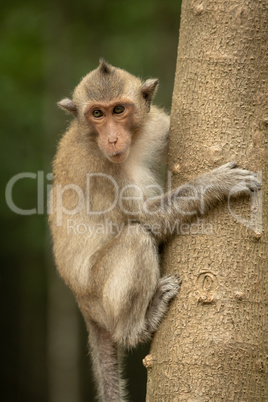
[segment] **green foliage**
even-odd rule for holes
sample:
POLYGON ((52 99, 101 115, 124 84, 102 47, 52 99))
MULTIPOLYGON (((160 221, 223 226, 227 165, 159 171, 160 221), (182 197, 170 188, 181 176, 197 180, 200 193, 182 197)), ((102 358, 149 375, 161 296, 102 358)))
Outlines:
MULTIPOLYGON (((1 139, 0 156, 1 163, 0 178, 4 188, 9 180, 17 173, 44 171, 45 175, 51 171, 51 161, 60 135, 66 125, 66 116, 56 108, 56 102, 65 96, 69 96, 81 77, 97 66, 99 57, 104 57, 108 62, 145 78, 152 76, 160 79, 160 87, 156 102, 169 110, 171 101, 178 37, 180 1, 142 0, 100 0, 96 1, 88 0, 67 1, 59 0, 44 2, 14 0, 2 3, 0 19, 1 32, 0 39, 0 86, 1 139)), ((4 265, 0 279, 5 288, 1 291, 3 315, 11 331, 2 335, 4 344, 8 345, 4 354, 5 370, 1 377, 9 389, 1 393, 2 400, 11 402, 19 400, 36 401, 46 401, 46 368, 45 353, 46 299, 47 295, 46 272, 48 241, 46 215, 21 216, 14 214, 3 201, 0 206, 2 237, 2 261, 4 265), (28 352, 32 358, 27 359, 28 352)), ((13 198, 18 207, 28 209, 37 208, 37 180, 28 178, 17 182, 14 187, 13 198)), ((44 180, 44 197, 48 196, 46 186, 52 182, 44 180)))

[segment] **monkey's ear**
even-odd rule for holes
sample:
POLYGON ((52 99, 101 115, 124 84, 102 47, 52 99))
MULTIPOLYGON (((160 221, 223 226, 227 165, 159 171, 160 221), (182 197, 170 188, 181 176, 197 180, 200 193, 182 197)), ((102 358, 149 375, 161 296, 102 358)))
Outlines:
POLYGON ((106 74, 110 74, 112 69, 112 66, 106 62, 103 58, 100 58, 99 61, 99 69, 101 73, 106 74))
POLYGON ((62 109, 68 112, 73 114, 73 115, 77 116, 78 113, 76 104, 71 100, 67 98, 65 98, 57 103, 58 106, 62 109))
POLYGON ((141 92, 144 98, 145 99, 147 112, 149 112, 152 99, 155 93, 156 89, 158 85, 158 79, 149 79, 145 81, 141 88, 141 92))

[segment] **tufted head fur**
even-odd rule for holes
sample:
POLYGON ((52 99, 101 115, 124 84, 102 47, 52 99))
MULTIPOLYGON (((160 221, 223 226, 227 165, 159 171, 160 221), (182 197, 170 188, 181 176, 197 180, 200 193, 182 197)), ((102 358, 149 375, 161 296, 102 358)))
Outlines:
POLYGON ((66 111, 71 113, 75 116, 83 115, 83 114, 89 102, 107 102, 121 98, 128 99, 140 105, 143 110, 145 105, 146 112, 149 112, 152 99, 158 84, 158 79, 149 79, 144 82, 138 78, 124 70, 114 67, 106 62, 104 59, 100 59, 99 66, 84 77, 73 92, 73 100, 66 98, 58 102, 58 106, 66 111))

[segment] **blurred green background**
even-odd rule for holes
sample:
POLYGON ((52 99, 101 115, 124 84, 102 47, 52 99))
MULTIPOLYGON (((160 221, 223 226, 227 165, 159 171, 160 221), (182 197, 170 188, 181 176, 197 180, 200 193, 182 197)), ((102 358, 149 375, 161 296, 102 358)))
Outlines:
MULTIPOLYGON (((161 106, 170 109, 176 58, 179 26, 180 0, 139 0, 133 1, 49 0, 45 2, 12 0, 1 4, 0 68, 1 152, 1 183, 3 187, 1 209, 1 271, 0 275, 1 349, 0 401, 5 402, 35 401, 64 402, 83 402, 93 400, 94 389, 90 379, 90 369, 87 353, 87 338, 83 322, 72 297, 58 277, 54 266, 47 223, 46 200, 51 180, 51 162, 58 141, 66 126, 66 116, 56 106, 56 102, 65 96, 69 96, 82 77, 97 66, 99 57, 103 57, 109 62, 143 78, 156 77, 160 79, 160 87, 155 101, 161 106), (27 178, 22 178, 11 185, 10 179, 16 175, 25 172, 32 174, 27 178), (37 209, 35 214, 22 215, 14 211, 14 206, 24 210, 37 209), (5 198, 5 191, 8 183, 7 194, 9 207, 5 198)), ((127 374, 132 401, 142 402, 145 397, 146 371, 141 362, 142 358, 149 352, 146 345, 127 355, 127 374)))

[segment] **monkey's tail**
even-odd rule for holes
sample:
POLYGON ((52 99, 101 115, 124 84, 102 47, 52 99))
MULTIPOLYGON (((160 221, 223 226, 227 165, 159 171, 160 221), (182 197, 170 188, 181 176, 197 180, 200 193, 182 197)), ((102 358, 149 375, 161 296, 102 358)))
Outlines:
POLYGON ((121 377, 120 372, 121 354, 111 337, 111 336, 105 329, 101 328, 94 323, 92 323, 88 326, 89 332, 89 344, 91 351, 92 365, 98 392, 99 401, 104 402, 121 402, 126 401, 125 381, 121 377))

